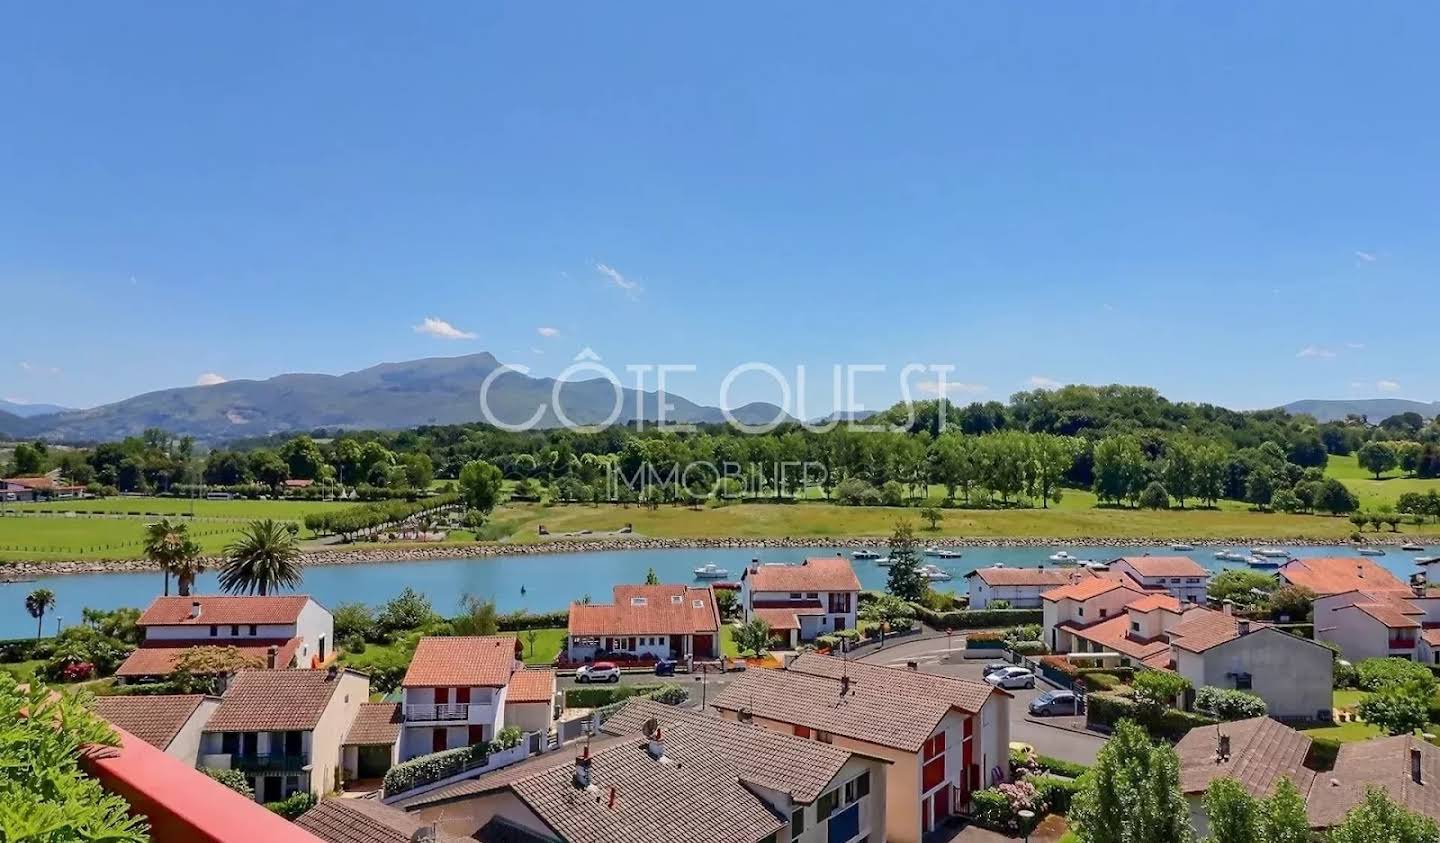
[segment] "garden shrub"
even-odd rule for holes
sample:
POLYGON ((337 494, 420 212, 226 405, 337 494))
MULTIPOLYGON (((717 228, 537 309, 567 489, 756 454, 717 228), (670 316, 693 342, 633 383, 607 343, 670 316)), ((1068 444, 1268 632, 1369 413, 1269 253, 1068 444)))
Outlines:
POLYGON ((945 611, 937 611, 918 603, 911 603, 916 619, 928 626, 939 629, 978 629, 1043 623, 1043 611, 1039 609, 987 609, 979 610, 961 609, 945 611))
POLYGON ((1217 724, 1217 719, 1201 714, 1181 711, 1173 708, 1165 708, 1155 711, 1115 692, 1097 692, 1086 695, 1087 725, 1111 728, 1121 719, 1131 719, 1143 726, 1154 738, 1177 740, 1194 727, 1217 724))
POLYGON ((1230 721, 1265 716, 1269 710, 1265 701, 1257 695, 1238 690, 1222 689, 1211 686, 1205 686, 1196 691, 1195 704, 1197 709, 1225 721, 1230 721))
POLYGON ((235 769, 228 769, 201 767, 200 771, 235 792, 253 801, 254 797, 254 792, 242 771, 235 769))
POLYGON ((1072 799, 1081 788, 1080 782, 1072 778, 1063 778, 1052 775, 1031 775, 1026 777, 1025 781, 1033 785, 1038 793, 1039 800, 1047 811, 1061 814, 1068 813, 1072 799))
POLYGON ((618 684, 609 686, 593 686, 570 688, 565 691, 565 707, 576 708, 598 708, 636 696, 653 692, 661 689, 660 685, 647 685, 627 686, 618 684))
POLYGON ((1112 674, 1100 671, 1083 673, 1079 678, 1083 681, 1088 689, 1102 691, 1111 691, 1124 684, 1122 679, 1112 674))
POLYGON ((1332 770, 1342 742, 1338 739, 1326 737, 1313 737, 1310 749, 1304 764, 1307 768, 1319 771, 1328 771, 1332 770))
POLYGON ((835 650, 839 648, 841 639, 832 634, 825 634, 816 637, 814 641, 815 646, 820 649, 824 649, 835 650))
POLYGON ((973 816, 977 823, 993 830, 1014 835, 1028 834, 1033 828, 1040 816, 1046 812, 1047 807, 1038 788, 1028 780, 1019 780, 972 793, 973 816), (1027 824, 1018 816, 1021 810, 1034 811, 1035 817, 1027 824))
POLYGON ((1048 649, 1043 642, 1027 640, 1012 643, 1010 649, 1015 653, 1019 655, 1030 656, 1038 656, 1047 653, 1048 649))
POLYGON ((315 805, 317 801, 314 795, 307 791, 300 791, 283 800, 266 803, 266 808, 288 820, 294 821, 315 805))
POLYGON ((688 701, 691 695, 689 689, 681 685, 672 683, 664 685, 649 694, 648 699, 668 705, 681 705, 688 701))
POLYGON ((564 610, 541 613, 533 613, 523 610, 498 615, 498 629, 502 632, 527 631, 533 629, 549 629, 566 627, 568 623, 568 611, 564 610))
POLYGON ((1415 684, 1432 690, 1436 684, 1435 676, 1426 665, 1404 659, 1381 657, 1362 660, 1356 666, 1358 684, 1361 689, 1372 691, 1415 684))

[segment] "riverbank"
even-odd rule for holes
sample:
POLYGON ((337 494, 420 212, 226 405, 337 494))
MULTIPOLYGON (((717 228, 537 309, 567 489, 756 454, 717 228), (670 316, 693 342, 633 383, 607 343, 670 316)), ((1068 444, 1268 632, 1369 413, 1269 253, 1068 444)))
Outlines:
MULTIPOLYGON (((600 539, 568 538, 529 544, 494 543, 400 544, 356 544, 302 553, 301 560, 305 567, 417 562, 459 559, 616 551, 774 549, 829 547, 839 549, 887 547, 889 539, 874 537, 790 537, 762 539, 717 538, 656 538, 632 536, 600 539)), ((1277 540, 1272 537, 1237 537, 1223 540, 1149 537, 1120 539, 1101 537, 1058 539, 1045 537, 997 539, 929 536, 922 530, 918 538, 922 544, 953 548, 1146 547, 1163 547, 1183 543, 1199 548, 1247 548, 1261 545, 1291 547, 1337 544, 1332 536, 1277 540)), ((60 575, 153 572, 160 568, 144 559, 7 562, 0 566, 0 582, 13 582, 60 575)), ((1382 533, 1366 535, 1363 546, 1398 547, 1404 543, 1417 541, 1440 545, 1440 537, 1382 533)), ((214 569, 222 563, 221 558, 206 558, 207 567, 214 569)))

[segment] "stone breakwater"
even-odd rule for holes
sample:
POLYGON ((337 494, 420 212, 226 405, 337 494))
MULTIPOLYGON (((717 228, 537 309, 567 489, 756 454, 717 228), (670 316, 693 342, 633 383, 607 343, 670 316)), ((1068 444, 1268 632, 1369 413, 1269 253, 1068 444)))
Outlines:
MULTIPOLYGON (((647 538, 633 535, 608 538, 563 537, 532 544, 463 544, 387 546, 382 544, 354 544, 335 549, 311 550, 302 554, 301 562, 306 566, 417 562, 452 559, 626 550, 788 548, 820 547, 847 548, 884 548, 890 543, 887 537, 814 537, 750 539, 717 538, 673 539, 647 538)), ((919 543, 950 548, 1084 547, 1164 547, 1177 543, 1190 544, 1197 548, 1246 548, 1258 546, 1282 547, 1349 544, 1334 538, 1299 538, 1280 541, 1266 538, 1199 539, 1167 538, 1022 538, 988 539, 956 537, 931 537, 921 534, 919 543)), ((0 567, 0 582, 14 582, 59 575, 158 571, 159 567, 144 559, 7 563, 0 567)), ((1405 535, 1382 536, 1367 536, 1366 546, 1396 546, 1421 537, 1405 535)), ((215 568, 223 560, 209 557, 206 567, 215 568)))

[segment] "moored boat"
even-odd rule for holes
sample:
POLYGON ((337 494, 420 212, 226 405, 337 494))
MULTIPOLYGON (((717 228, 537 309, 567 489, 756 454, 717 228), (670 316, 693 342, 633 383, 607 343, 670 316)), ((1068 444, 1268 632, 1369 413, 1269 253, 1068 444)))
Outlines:
POLYGON ((728 569, 722 568, 713 563, 708 563, 694 569, 694 574, 697 579, 722 579, 728 577, 729 573, 728 569))
POLYGON ((919 569, 923 575, 930 581, 948 581, 953 579, 953 575, 949 572, 933 564, 926 564, 919 569))
POLYGON ((932 546, 925 548, 924 555, 937 558, 949 558, 954 559, 961 558, 962 554, 961 552, 939 547, 932 546))
POLYGON ((1401 550, 1407 552, 1422 552, 1426 550, 1426 547, 1417 543, 1409 542, 1401 546, 1401 550))
POLYGON ((881 554, 877 551, 865 549, 858 549, 852 552, 852 558, 859 560, 872 560, 881 558, 881 554))
POLYGON ((1282 548, 1272 547, 1259 547, 1251 549, 1251 554, 1255 556, 1271 558, 1289 558, 1290 554, 1288 550, 1282 548))
POLYGON ((1376 547, 1362 547, 1357 551, 1360 555, 1367 556, 1383 556, 1387 554, 1384 549, 1376 547))

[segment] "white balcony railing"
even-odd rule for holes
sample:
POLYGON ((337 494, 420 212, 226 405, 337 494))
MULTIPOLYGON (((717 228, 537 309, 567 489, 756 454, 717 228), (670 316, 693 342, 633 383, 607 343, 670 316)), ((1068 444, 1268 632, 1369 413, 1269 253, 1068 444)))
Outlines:
POLYGON ((412 704, 404 706, 404 716, 407 721, 422 721, 426 722, 449 721, 464 721, 469 718, 470 703, 443 703, 441 704, 412 704))

